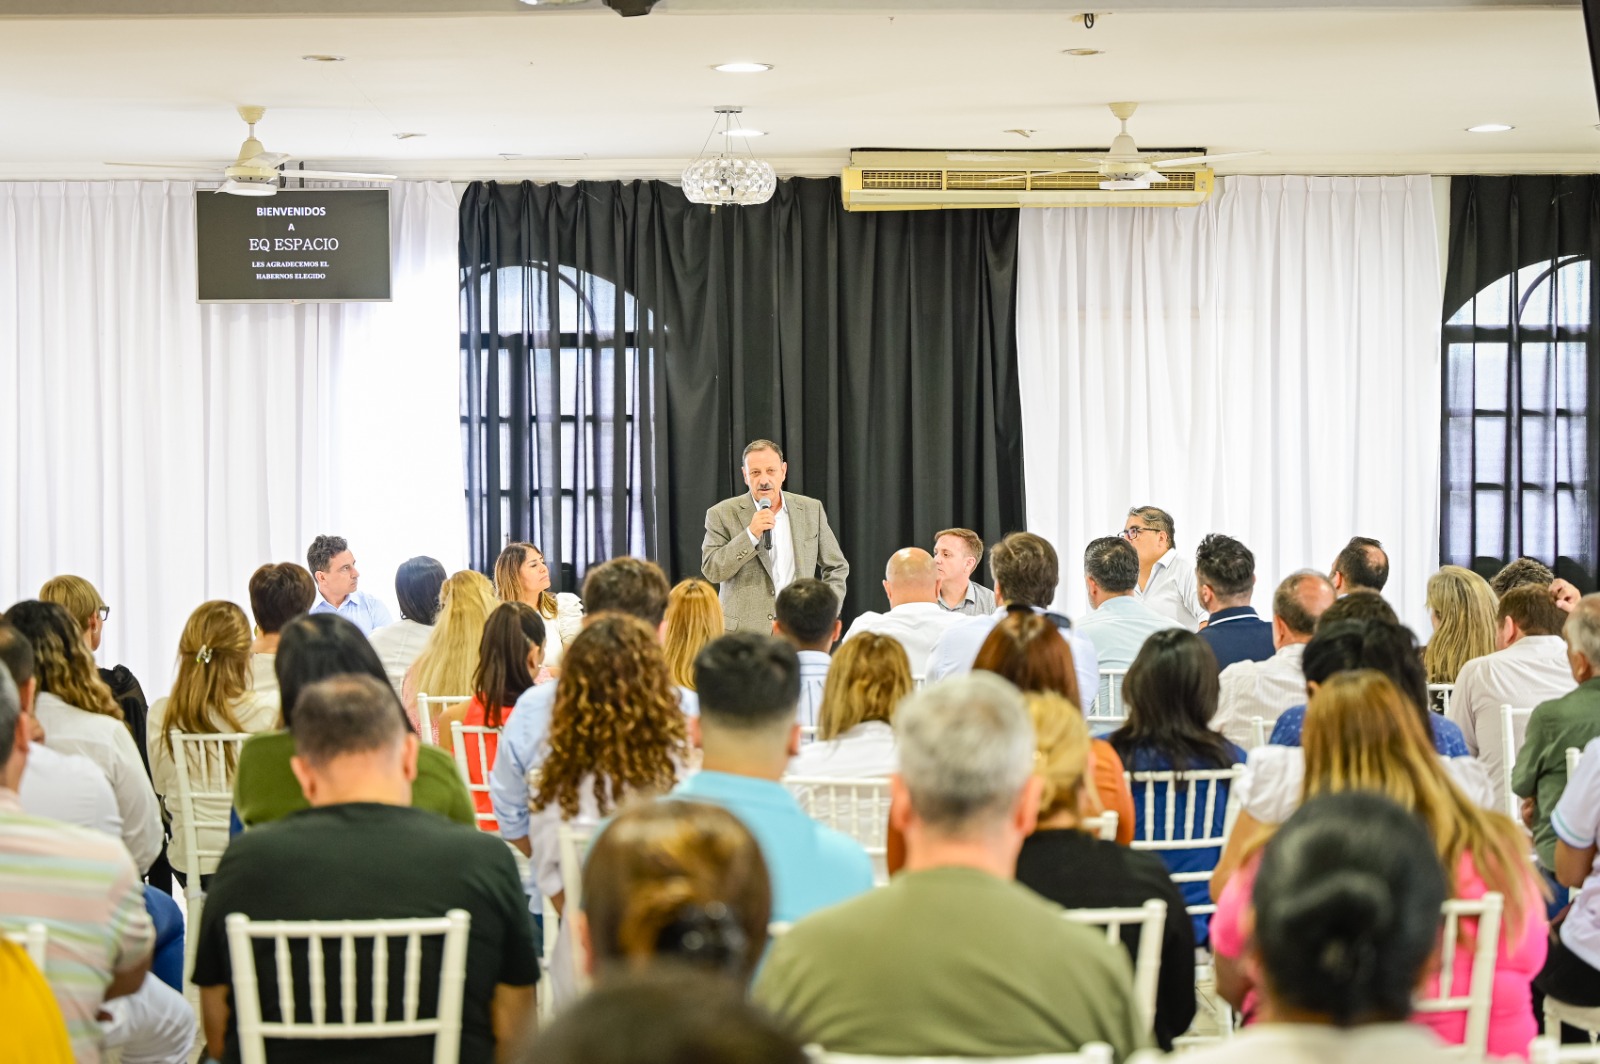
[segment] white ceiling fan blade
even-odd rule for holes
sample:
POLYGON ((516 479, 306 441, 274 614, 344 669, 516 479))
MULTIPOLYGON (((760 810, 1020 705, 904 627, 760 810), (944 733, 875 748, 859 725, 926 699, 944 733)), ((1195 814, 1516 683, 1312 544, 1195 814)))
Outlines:
POLYGON ((1136 178, 1110 179, 1101 181, 1099 186, 1102 191, 1141 191, 1150 190, 1157 176, 1152 170, 1136 178))
POLYGON ((213 174, 222 168, 223 164, 216 164, 189 162, 141 162, 119 161, 103 161, 101 165, 121 167, 150 168, 170 170, 198 171, 213 174))
POLYGON ((233 164, 242 167, 266 169, 274 169, 286 162, 292 157, 288 153, 266 152, 261 152, 252 157, 233 164))
POLYGON ((395 175, 313 170, 288 169, 280 172, 284 178, 300 178, 316 180, 385 182, 398 180, 395 175))
POLYGON ((1171 167, 1201 165, 1219 160, 1252 156, 1267 153, 1264 149, 1243 151, 1151 160, 1157 165, 1171 167))

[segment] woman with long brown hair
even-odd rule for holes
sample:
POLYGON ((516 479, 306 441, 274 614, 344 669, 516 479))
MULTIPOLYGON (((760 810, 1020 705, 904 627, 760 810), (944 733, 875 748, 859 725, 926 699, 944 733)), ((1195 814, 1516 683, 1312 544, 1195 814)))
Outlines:
POLYGON ((665 615, 664 654, 674 683, 687 690, 694 690, 694 659, 706 645, 725 633, 725 619, 716 587, 699 578, 689 578, 678 583, 670 592, 665 615))
POLYGON ((1445 565, 1428 580, 1426 598, 1434 630, 1423 653, 1428 683, 1433 684, 1454 684, 1461 667, 1468 661, 1495 652, 1498 621, 1497 599, 1488 582, 1478 574, 1461 566, 1445 565))
POLYGON ((541 549, 531 543, 513 542, 505 546, 496 561, 494 571, 495 590, 501 601, 527 603, 535 608, 545 622, 548 631, 543 662, 553 675, 558 675, 567 648, 574 641, 582 627, 583 603, 576 594, 554 591, 551 572, 541 549))
POLYGON ((909 659, 900 641, 888 636, 865 631, 844 642, 833 657, 825 680, 815 742, 804 745, 791 761, 787 773, 796 777, 881 778, 899 770, 892 722, 897 704, 914 690, 909 659))

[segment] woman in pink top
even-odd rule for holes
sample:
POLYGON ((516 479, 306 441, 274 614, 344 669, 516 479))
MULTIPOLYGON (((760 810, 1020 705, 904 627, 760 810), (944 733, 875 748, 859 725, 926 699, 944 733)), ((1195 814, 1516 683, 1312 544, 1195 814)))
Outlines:
MULTIPOLYGON (((1488 1039, 1488 1056, 1525 1058, 1536 1031, 1530 986, 1544 962, 1547 946, 1547 923, 1539 884, 1530 871, 1523 834, 1507 817, 1473 804, 1444 771, 1416 717, 1387 678, 1372 670, 1338 674, 1319 689, 1309 704, 1304 733, 1306 768, 1301 800, 1344 791, 1375 791, 1386 795, 1417 816, 1428 827, 1443 867, 1450 871, 1450 897, 1472 900, 1494 891, 1504 896, 1504 909, 1491 1003, 1488 1039)), ((1243 917, 1250 904, 1260 854, 1256 854, 1226 883, 1211 928, 1220 992, 1251 1020, 1256 1004, 1254 975, 1242 961, 1248 944, 1243 917)), ((1453 974, 1453 992, 1462 993, 1469 987, 1477 920, 1462 921, 1453 974)), ((1447 1043, 1461 1044, 1465 1033, 1464 1012, 1418 1016, 1447 1043)), ((1440 980, 1435 973, 1423 987, 1423 996, 1437 996, 1440 980)), ((1258 849, 1271 829, 1265 827, 1251 844, 1258 849)))

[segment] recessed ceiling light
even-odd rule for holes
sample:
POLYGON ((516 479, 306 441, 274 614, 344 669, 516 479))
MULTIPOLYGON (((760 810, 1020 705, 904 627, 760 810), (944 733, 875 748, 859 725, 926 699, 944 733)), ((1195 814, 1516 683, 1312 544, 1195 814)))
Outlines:
POLYGON ((1063 54, 1075 56, 1091 56, 1104 54, 1104 50, 1089 48, 1073 48, 1064 50, 1063 54))
POLYGON ((1486 123, 1467 128, 1467 131, 1475 133, 1493 133, 1510 131, 1514 129, 1511 125, 1499 123, 1486 123))
POLYGON ((772 64, 743 61, 738 62, 731 62, 715 65, 712 69, 718 72, 729 73, 757 73, 769 71, 774 68, 772 64))
POLYGON ((393 135, 395 139, 402 140, 423 137, 428 134, 421 132, 398 132, 393 135))
POLYGON ((726 135, 735 137, 752 138, 765 136, 767 132, 756 129, 744 128, 737 127, 726 130, 726 135))
POLYGON ((327 54, 308 54, 301 57, 306 61, 325 63, 340 62, 345 61, 346 57, 341 55, 327 54))

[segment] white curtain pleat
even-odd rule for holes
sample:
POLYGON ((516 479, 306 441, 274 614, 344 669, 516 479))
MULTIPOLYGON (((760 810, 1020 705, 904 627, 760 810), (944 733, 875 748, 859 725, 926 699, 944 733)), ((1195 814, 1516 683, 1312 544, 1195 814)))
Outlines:
POLYGON ((1390 551, 1392 573, 1386 596, 1426 640, 1425 581, 1438 562, 1439 341, 1441 285, 1431 181, 1426 177, 1230 177, 1211 200, 1196 209, 1117 208, 1025 210, 1019 238, 1018 332, 1029 528, 1056 543, 1064 564, 1059 604, 1074 614, 1087 609, 1080 556, 1089 539, 1119 531, 1129 506, 1153 503, 1174 514, 1179 552, 1189 556, 1204 533, 1223 532, 1243 540, 1257 555, 1257 610, 1267 616, 1274 583, 1302 566, 1325 571, 1351 534, 1377 536, 1390 551))
POLYGON ((190 611, 207 598, 227 598, 248 610, 247 578, 264 561, 303 560, 307 543, 319 531, 344 535, 353 543, 366 590, 393 602, 393 569, 408 556, 431 553, 451 569, 464 565, 466 546, 458 398, 459 359, 457 217, 454 195, 447 183, 399 183, 391 191, 394 302, 369 304, 200 305, 196 301, 194 185, 180 182, 0 182, 0 440, 0 608, 33 595, 48 576, 69 571, 93 580, 113 609, 99 659, 131 666, 152 699, 168 689, 179 632, 190 611))

